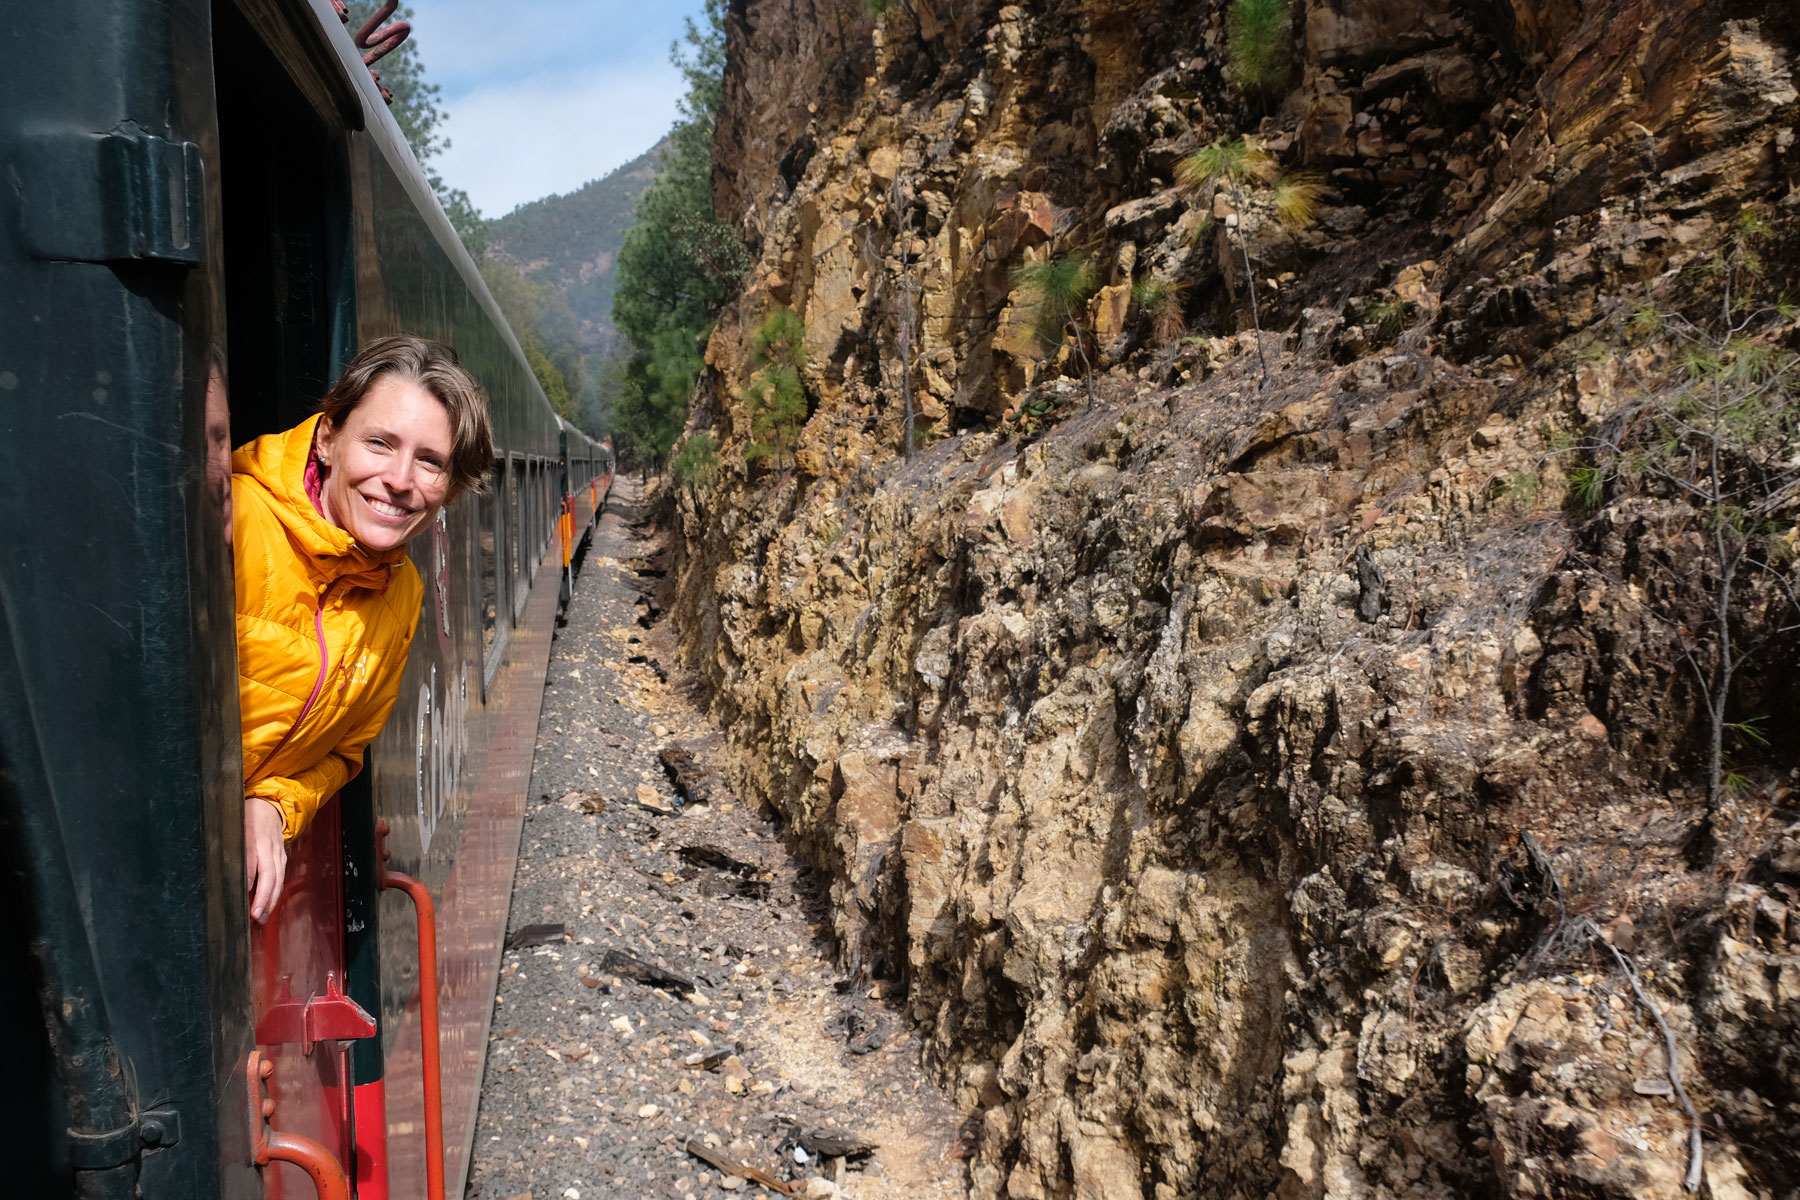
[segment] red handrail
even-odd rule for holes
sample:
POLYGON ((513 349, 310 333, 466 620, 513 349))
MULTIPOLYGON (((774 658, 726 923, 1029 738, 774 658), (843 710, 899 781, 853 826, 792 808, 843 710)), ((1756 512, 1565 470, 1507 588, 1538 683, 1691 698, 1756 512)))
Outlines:
POLYGON ((261 1168, 275 1162, 287 1162, 303 1169, 313 1180, 319 1200, 351 1200, 350 1184, 343 1167, 325 1146, 307 1137, 277 1132, 266 1124, 276 1109, 276 1102, 264 1094, 264 1082, 273 1074, 274 1066, 260 1051, 252 1051, 246 1063, 246 1080, 251 1108, 250 1114, 254 1140, 251 1160, 261 1168))
POLYGON ((412 900, 417 913, 420 986, 420 1010, 423 1066, 428 1200, 444 1200, 444 1151, 439 1044, 439 1009, 437 951, 434 905, 426 886, 413 877, 387 868, 388 853, 385 840, 390 828, 384 820, 376 825, 380 888, 401 890, 412 900))
POLYGON ((323 1145, 306 1137, 271 1131, 264 1137, 259 1165, 266 1165, 271 1161, 284 1161, 300 1167, 312 1178, 320 1200, 352 1200, 349 1185, 343 1168, 323 1145))

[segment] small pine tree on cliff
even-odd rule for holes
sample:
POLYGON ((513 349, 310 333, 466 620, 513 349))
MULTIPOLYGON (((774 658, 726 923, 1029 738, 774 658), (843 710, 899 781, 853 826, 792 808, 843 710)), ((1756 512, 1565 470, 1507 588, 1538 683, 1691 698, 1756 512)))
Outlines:
POLYGON ((1267 97, 1278 91, 1287 81, 1291 67, 1291 40, 1292 20, 1288 0, 1232 0, 1227 13, 1227 58, 1233 85, 1244 94, 1267 97))
POLYGON ((1699 685, 1705 724, 1709 840, 1717 846, 1726 800, 1750 781, 1732 770, 1730 741, 1743 748, 1768 744, 1759 717, 1741 715, 1737 685, 1746 667, 1774 643, 1800 632, 1800 573, 1795 566, 1800 540, 1800 357, 1783 347, 1800 314, 1789 304, 1759 304, 1748 297, 1762 266, 1754 247, 1765 233, 1759 216, 1745 212, 1730 244, 1702 267, 1697 285, 1718 287, 1717 313, 1700 320, 1650 304, 1629 319, 1632 337, 1670 350, 1671 367, 1663 378, 1643 382, 1641 398, 1612 424, 1580 445, 1589 462, 1570 471, 1571 490, 1582 507, 1598 508, 1611 497, 1636 492, 1684 502, 1693 512, 1688 539, 1696 557, 1645 592, 1644 609, 1676 633, 1681 654, 1699 685))
POLYGON ((1018 267, 1012 274, 1013 284, 1030 296, 1033 314, 1032 331, 1037 341, 1048 350, 1062 345, 1065 335, 1073 337, 1074 345, 1083 365, 1089 406, 1093 405, 1095 394, 1092 365, 1085 344, 1086 329, 1084 319, 1087 301, 1097 286, 1097 275, 1091 259, 1080 254, 1061 257, 1050 257, 1018 267))
POLYGON ((777 470, 785 468, 800 429, 808 415, 800 373, 806 362, 804 322, 790 309, 778 306, 770 313, 751 340, 751 363, 756 373, 739 395, 749 410, 753 440, 745 447, 744 456, 749 463, 773 456, 777 470))
POLYGON ((1177 184, 1192 195, 1200 195, 1210 188, 1228 190, 1234 212, 1226 227, 1234 230, 1243 261, 1253 326, 1256 334, 1258 356, 1265 384, 1269 376, 1263 349, 1259 307, 1256 294, 1256 278, 1243 226, 1246 187, 1269 185, 1269 200, 1279 223, 1292 228, 1303 228, 1314 219, 1324 188, 1314 177, 1303 174, 1278 178, 1275 160, 1251 144, 1247 136, 1220 139, 1194 152, 1177 166, 1177 184))
POLYGON ((684 440, 671 463, 671 472, 678 484, 696 490, 709 485, 717 471, 717 441, 711 433, 697 431, 684 440))

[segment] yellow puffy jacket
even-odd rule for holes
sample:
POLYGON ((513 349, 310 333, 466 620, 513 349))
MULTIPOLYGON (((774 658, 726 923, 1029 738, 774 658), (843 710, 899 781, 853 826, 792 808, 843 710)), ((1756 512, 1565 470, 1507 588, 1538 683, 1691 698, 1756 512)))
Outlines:
POLYGON ((323 518, 307 491, 307 470, 318 416, 286 432, 257 439, 234 451, 232 466, 237 641, 245 794, 274 802, 283 814, 285 838, 297 836, 321 805, 360 770, 364 748, 383 727, 396 700, 407 654, 421 611, 422 583, 403 548, 378 557, 360 548, 349 533, 323 518))

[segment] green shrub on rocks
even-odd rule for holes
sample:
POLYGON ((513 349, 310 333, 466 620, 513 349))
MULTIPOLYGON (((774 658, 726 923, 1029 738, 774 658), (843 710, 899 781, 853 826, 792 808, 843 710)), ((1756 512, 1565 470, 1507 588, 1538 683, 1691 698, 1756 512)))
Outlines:
POLYGON ((1076 351, 1082 362, 1090 405, 1094 397, 1093 369, 1086 346, 1086 303, 1096 290, 1098 279, 1092 260, 1081 254, 1028 262, 1012 272, 1013 284, 1028 296, 1032 309, 1032 330, 1037 341, 1048 350, 1060 346, 1066 336, 1072 337, 1076 351))
POLYGON ((1292 20, 1287 0, 1232 0, 1227 15, 1227 58, 1233 85, 1247 95, 1267 96, 1279 90, 1288 81, 1291 65, 1291 36, 1292 20))
POLYGON ((672 474, 679 485, 693 489, 707 486, 716 474, 717 466, 717 441, 711 433, 697 432, 688 437, 682 444, 671 465, 672 474))
POLYGON ((804 345, 805 327, 800 317, 787 307, 777 307, 769 314, 752 339, 750 361, 756 373, 739 395, 749 410, 753 440, 744 448, 745 461, 753 463, 772 456, 778 471, 790 461, 793 444, 808 414, 800 372, 807 360, 804 345))

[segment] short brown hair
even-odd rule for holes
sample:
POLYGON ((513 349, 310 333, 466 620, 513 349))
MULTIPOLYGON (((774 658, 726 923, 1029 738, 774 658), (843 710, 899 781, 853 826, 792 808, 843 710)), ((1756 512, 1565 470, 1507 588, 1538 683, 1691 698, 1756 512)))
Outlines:
POLYGON ((362 347, 321 402, 321 413, 334 430, 339 429, 378 379, 392 373, 425 389, 444 405, 450 416, 453 438, 449 467, 451 499, 465 492, 483 492, 495 460, 487 395, 481 385, 461 364, 455 350, 440 343, 407 333, 378 337, 362 347))

